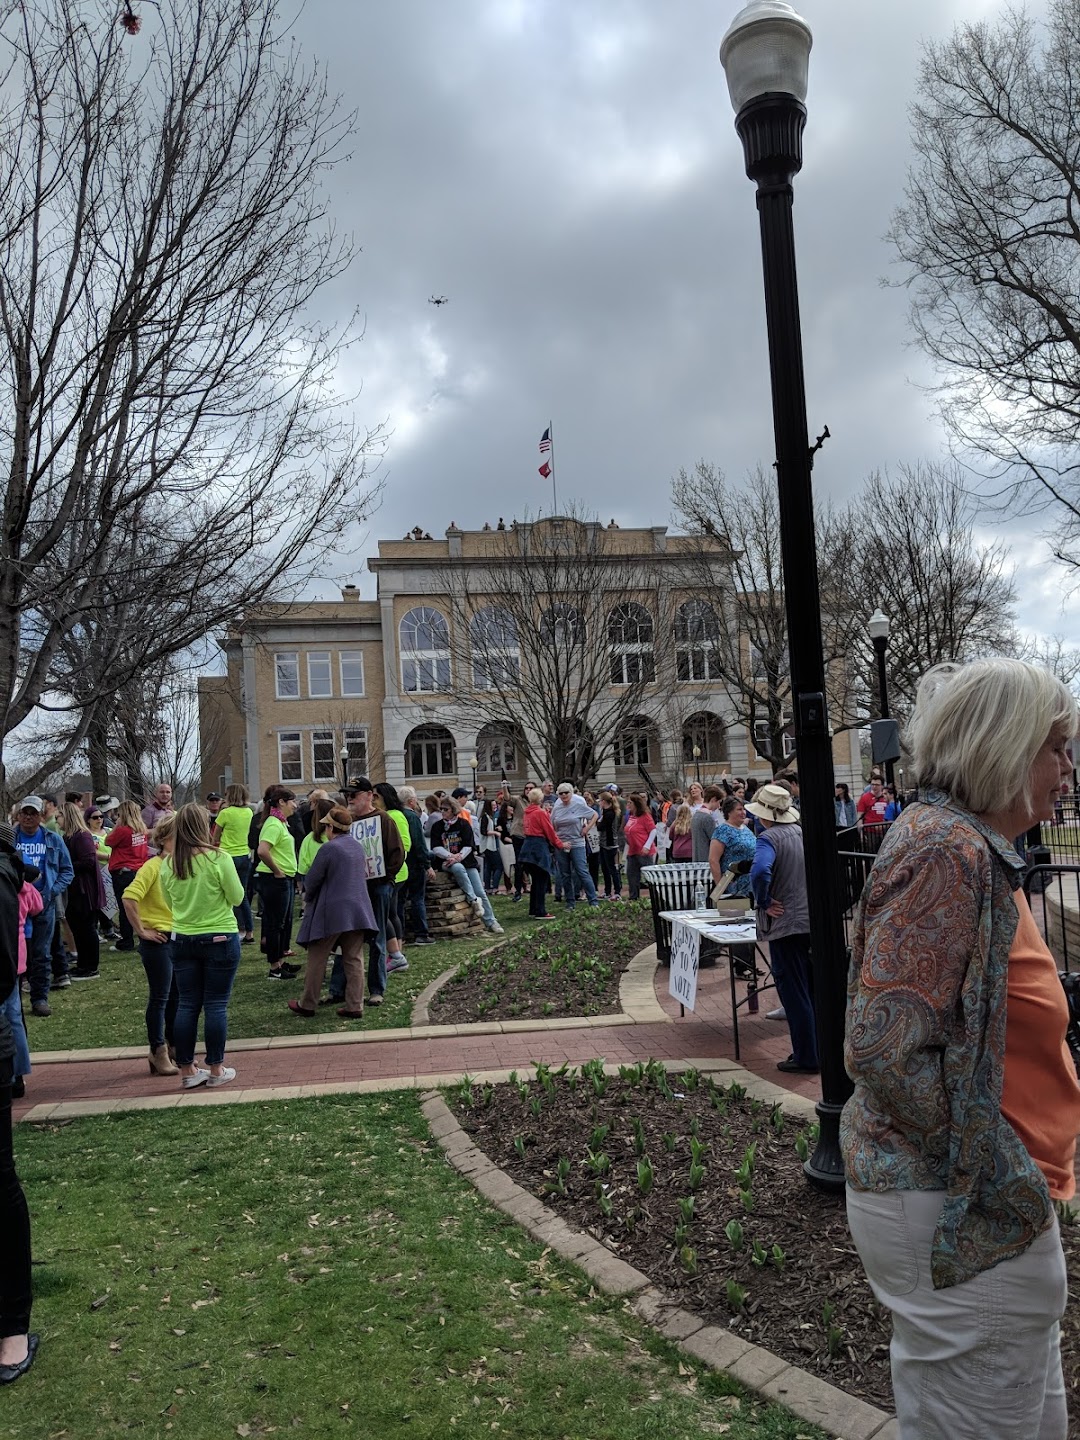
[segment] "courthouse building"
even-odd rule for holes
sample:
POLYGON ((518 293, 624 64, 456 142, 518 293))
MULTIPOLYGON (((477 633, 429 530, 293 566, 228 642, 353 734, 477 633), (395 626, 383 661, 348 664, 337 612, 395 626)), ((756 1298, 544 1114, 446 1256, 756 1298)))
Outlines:
MULTIPOLYGON (((601 549, 624 587, 602 595, 604 622, 592 621, 589 644, 604 647, 606 700, 616 701, 621 688, 634 695, 635 713, 622 715, 608 745, 596 743, 595 782, 637 786, 642 765, 659 784, 685 783, 699 773, 705 781, 727 773, 768 779, 772 768, 759 757, 722 678, 720 628, 729 623, 727 558, 718 544, 704 557, 700 540, 669 534, 665 526, 629 530, 556 517, 468 532, 452 524, 438 540, 418 529, 401 541, 382 541, 367 566, 376 576, 377 599, 364 601, 356 584, 343 586, 340 600, 267 605, 248 613, 222 638, 226 673, 199 680, 202 793, 241 780, 255 796, 276 781, 304 789, 340 786, 344 773, 415 785, 421 794, 455 785, 544 778, 540 761, 527 759, 526 705, 481 720, 485 690, 492 689, 490 653, 483 663, 468 645, 482 614, 487 637, 496 632, 503 687, 508 673, 523 692, 530 684, 530 658, 558 626, 585 623, 569 605, 550 604, 531 628, 514 623, 501 602, 509 561, 520 555, 521 574, 554 535, 579 526, 582 550, 601 549), (458 576, 467 576, 468 600, 462 604, 458 576), (478 610, 473 600, 484 597, 487 574, 493 591, 478 610)), ((836 735, 833 756, 838 781, 861 777, 857 730, 836 735)), ((590 733, 591 717, 582 715, 583 732, 590 733)))

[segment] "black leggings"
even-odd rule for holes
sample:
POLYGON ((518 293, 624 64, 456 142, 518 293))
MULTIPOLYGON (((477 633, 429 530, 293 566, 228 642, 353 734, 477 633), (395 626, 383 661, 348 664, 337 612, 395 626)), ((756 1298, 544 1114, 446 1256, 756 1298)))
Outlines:
POLYGON ((100 960, 100 937, 96 922, 97 912, 90 908, 82 894, 71 889, 68 893, 67 913, 66 918, 76 946, 78 972, 84 974, 98 973, 100 960))
POLYGON ((262 934, 265 945, 266 958, 271 969, 277 969, 285 952, 289 949, 292 923, 292 908, 294 883, 291 877, 278 877, 266 871, 257 875, 256 885, 262 902, 261 908, 262 934))
POLYGON ((28 1207, 15 1167, 13 1151, 11 1060, 0 1060, 0 1338, 26 1334, 29 1330, 32 1301, 31 1276, 31 1237, 28 1207))
POLYGON ((619 870, 619 853, 617 849, 602 847, 599 852, 600 863, 603 871, 605 895, 621 896, 621 882, 619 870))
POLYGON ((535 917, 543 916, 546 912, 546 900, 550 884, 550 876, 548 870, 543 866, 530 863, 523 867, 528 873, 531 879, 529 914, 535 917))

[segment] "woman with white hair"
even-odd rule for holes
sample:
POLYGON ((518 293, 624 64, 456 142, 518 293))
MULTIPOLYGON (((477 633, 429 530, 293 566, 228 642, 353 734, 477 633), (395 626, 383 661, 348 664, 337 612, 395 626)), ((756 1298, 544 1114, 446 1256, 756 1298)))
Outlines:
POLYGON ((1069 1014, 1054 962, 1030 913, 1021 883, 1024 868, 1011 839, 1048 818, 1072 768, 1067 746, 1079 723, 1075 699, 1047 670, 1018 660, 991 659, 937 667, 922 678, 906 735, 919 792, 888 829, 861 901, 854 937, 845 1061, 855 1087, 840 1123, 851 1231, 874 1293, 893 1312, 892 1377, 901 1440, 1064 1440, 1068 1428, 1058 1329, 1067 1299, 1066 1270, 1053 1202, 1073 1197, 1080 1086, 1064 1042, 1069 1014))

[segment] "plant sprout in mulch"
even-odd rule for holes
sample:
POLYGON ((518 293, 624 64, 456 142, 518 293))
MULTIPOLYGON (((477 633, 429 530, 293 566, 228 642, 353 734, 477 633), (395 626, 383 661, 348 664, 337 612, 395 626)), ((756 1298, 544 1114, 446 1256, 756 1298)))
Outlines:
POLYGON ((433 1024, 472 1022, 488 1019, 526 1019, 594 1015, 617 1012, 619 979, 635 955, 654 940, 650 909, 645 902, 590 906, 578 905, 574 911, 495 948, 468 958, 451 980, 435 996, 429 1009, 433 1024))
MULTIPOLYGON (((842 1198, 822 1193, 806 1183, 801 1166, 817 1139, 812 1126, 693 1069, 669 1075, 658 1061, 620 1067, 618 1078, 604 1074, 603 1062, 595 1059, 579 1068, 536 1066, 536 1077, 513 1076, 510 1085, 459 1086, 448 1097, 462 1125, 491 1159, 568 1221, 593 1235, 676 1297, 681 1305, 872 1403, 891 1410, 888 1315, 873 1299, 849 1235, 842 1198)), ((1080 1321, 1071 1307, 1062 1325, 1062 1349, 1071 1420, 1070 1436, 1080 1437, 1080 1321)), ((1080 1286, 1080 1225, 1062 1225, 1072 1290, 1080 1286)))

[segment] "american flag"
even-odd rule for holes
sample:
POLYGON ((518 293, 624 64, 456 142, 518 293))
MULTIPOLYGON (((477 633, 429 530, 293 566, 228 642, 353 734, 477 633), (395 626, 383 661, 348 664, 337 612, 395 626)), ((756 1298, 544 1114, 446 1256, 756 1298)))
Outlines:
POLYGON ((551 435, 550 426, 544 432, 539 443, 539 450, 542 455, 551 451, 551 435))

